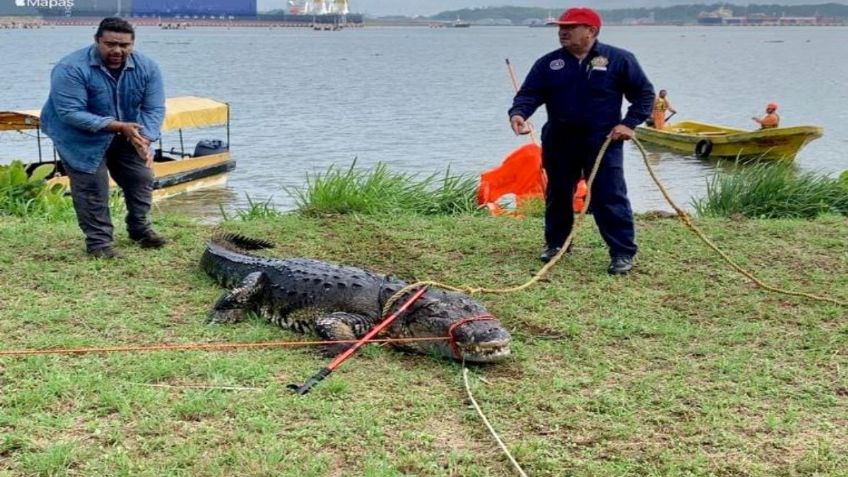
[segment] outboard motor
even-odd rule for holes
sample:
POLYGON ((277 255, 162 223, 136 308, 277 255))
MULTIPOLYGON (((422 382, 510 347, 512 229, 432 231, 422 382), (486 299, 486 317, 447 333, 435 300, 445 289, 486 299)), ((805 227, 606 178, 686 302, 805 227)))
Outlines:
POLYGON ((218 154, 228 151, 228 145, 220 140, 199 140, 196 146, 193 157, 199 157, 218 154))

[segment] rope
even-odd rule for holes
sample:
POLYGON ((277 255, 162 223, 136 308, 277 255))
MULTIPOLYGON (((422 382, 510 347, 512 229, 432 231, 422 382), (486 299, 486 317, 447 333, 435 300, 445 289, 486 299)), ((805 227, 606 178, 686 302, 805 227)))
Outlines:
POLYGON ((470 294, 506 294, 525 290, 545 277, 549 272, 559 261, 566 252, 573 239, 576 232, 582 225, 591 201, 592 186, 603 158, 612 140, 607 137, 600 150, 587 180, 587 194, 583 207, 577 215, 572 229, 558 253, 549 261, 530 279, 526 282, 516 286, 504 288, 492 288, 450 285, 434 281, 421 281, 408 285, 387 300, 386 309, 390 308, 404 294, 424 284, 443 289, 470 294))
POLYGON ((512 455, 484 414, 473 395, 469 384, 468 375, 468 370, 465 366, 463 360, 463 378, 468 397, 480 417, 495 440, 514 467, 519 476, 527 477, 527 475, 512 455))
MULTIPOLYGON (((217 350, 221 351, 249 349, 328 345, 335 344, 348 344, 357 343, 359 340, 338 340, 336 341, 279 341, 244 343, 199 343, 145 345, 139 346, 103 347, 44 349, 0 350, 0 356, 53 355, 85 354, 100 353, 145 352, 177 351, 217 350)), ((424 341, 450 341, 452 337, 425 337, 421 338, 383 338, 368 341, 371 343, 419 342, 424 341)))
POLYGON ((665 187, 658 178, 653 168, 650 164, 647 157, 647 153, 642 144, 636 138, 632 138, 634 143, 642 154, 642 158, 651 177, 656 184, 668 204, 673 208, 684 225, 699 237, 705 244, 719 255, 735 270, 747 278, 761 288, 773 292, 786 295, 806 298, 817 301, 825 302, 841 306, 848 306, 848 302, 814 294, 783 289, 766 283, 759 279, 751 272, 740 266, 708 238, 704 232, 694 224, 689 214, 676 204, 665 187))
MULTIPOLYGON (((400 295, 425 284, 444 289, 471 294, 505 294, 525 290, 546 276, 566 252, 576 232, 582 224, 590 204, 592 192, 592 186, 603 158, 612 140, 609 136, 599 151, 590 174, 587 180, 587 194, 583 207, 578 214, 571 231, 559 252, 530 279, 526 282, 516 286, 504 288, 496 288, 474 287, 465 285, 459 286, 454 286, 434 281, 424 281, 411 284, 401 290, 387 301, 387 305, 393 304, 399 299, 400 295)), ((667 190, 657 176, 647 157, 647 152, 639 141, 634 136, 633 141, 641 153, 644 162, 651 177, 668 203, 675 211, 683 223, 710 248, 714 251, 735 270, 763 289, 776 293, 810 299, 842 306, 848 306, 848 302, 804 292, 786 290, 766 283, 759 279, 752 273, 739 265, 709 239, 692 221, 690 216, 674 202, 667 190)))
POLYGON ((458 328, 470 322, 477 321, 496 321, 495 317, 489 314, 482 314, 484 315, 473 316, 462 319, 451 324, 448 331, 448 335, 450 336, 450 341, 449 343, 456 359, 463 359, 460 348, 456 341, 455 332, 458 328))

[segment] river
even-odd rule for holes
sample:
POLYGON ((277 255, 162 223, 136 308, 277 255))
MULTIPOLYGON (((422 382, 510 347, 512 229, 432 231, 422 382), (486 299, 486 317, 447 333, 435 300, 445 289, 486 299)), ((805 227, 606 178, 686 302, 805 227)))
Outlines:
MULTIPOLYGON (((449 29, 378 27, 321 32, 306 29, 206 28, 175 30, 142 27, 137 30, 136 48, 157 60, 164 71, 168 96, 187 95, 208 96, 232 104, 232 153, 238 164, 225 189, 195 193, 165 201, 159 206, 206 218, 219 217, 219 204, 228 209, 245 206, 248 196, 289 210, 295 204, 284 188, 304 186, 307 175, 323 172, 331 165, 368 167, 383 161, 394 171, 425 174, 446 171, 475 175, 498 164, 509 152, 525 142, 510 132, 506 114, 514 92, 503 59, 510 58, 521 79, 537 57, 558 47, 554 28, 492 27, 449 29)), ((848 29, 836 27, 639 27, 604 27, 600 40, 634 52, 654 85, 668 90, 671 102, 679 112, 674 120, 687 118, 753 129, 751 116, 761 114, 767 101, 779 101, 783 125, 815 124, 825 127, 824 137, 808 145, 795 160, 798 168, 829 175, 848 168, 848 87, 848 51, 841 45, 848 29)), ((0 110, 39 109, 47 95, 49 70, 60 57, 91 42, 94 27, 56 27, 33 30, 0 30, 0 110)), ((719 164, 655 149, 649 158, 675 198, 684 204, 704 194, 706 180, 719 164)), ((635 147, 626 146, 626 172, 634 210, 668 209, 649 177, 635 147)), ((32 138, 6 133, 0 137, 0 162, 36 157, 32 138)), ((188 145, 201 138, 223 137, 223 129, 187 132, 188 145)), ((542 110, 533 119, 539 126, 545 121, 542 110)), ((167 135, 166 148, 177 143, 174 135, 167 135)))

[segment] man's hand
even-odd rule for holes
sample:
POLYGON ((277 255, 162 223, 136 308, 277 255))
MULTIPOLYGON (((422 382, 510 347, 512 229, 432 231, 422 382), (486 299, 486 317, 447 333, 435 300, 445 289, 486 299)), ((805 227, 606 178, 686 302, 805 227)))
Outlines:
POLYGON ((141 125, 136 123, 119 121, 113 121, 105 127, 106 130, 112 132, 119 133, 125 136, 130 140, 134 138, 144 139, 143 138, 140 133, 141 125))
POLYGON ((634 130, 622 124, 619 124, 613 128, 609 135, 609 136, 613 141, 628 140, 632 139, 635 135, 634 130))
POLYGON ((516 135, 523 135, 528 134, 531 130, 530 126, 522 116, 516 115, 510 118, 510 123, 512 129, 516 135))
POLYGON ((140 157, 144 159, 146 167, 152 168, 154 156, 152 151, 150 150, 150 146, 151 142, 139 134, 138 138, 134 138, 130 139, 131 143, 140 157))

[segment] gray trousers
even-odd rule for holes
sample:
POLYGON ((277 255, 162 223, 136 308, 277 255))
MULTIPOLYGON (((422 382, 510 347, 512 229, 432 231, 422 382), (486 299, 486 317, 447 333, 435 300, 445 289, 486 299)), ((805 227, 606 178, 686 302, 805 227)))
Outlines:
POLYGON ((85 235, 86 248, 88 252, 113 245, 113 228, 109 208, 109 175, 123 191, 127 208, 126 225, 131 238, 144 236, 152 228, 148 216, 152 202, 153 172, 145 166, 145 162, 137 153, 131 143, 122 136, 116 135, 106 152, 104 159, 94 173, 87 173, 75 170, 65 162, 65 168, 69 178, 71 194, 79 225, 85 235))

